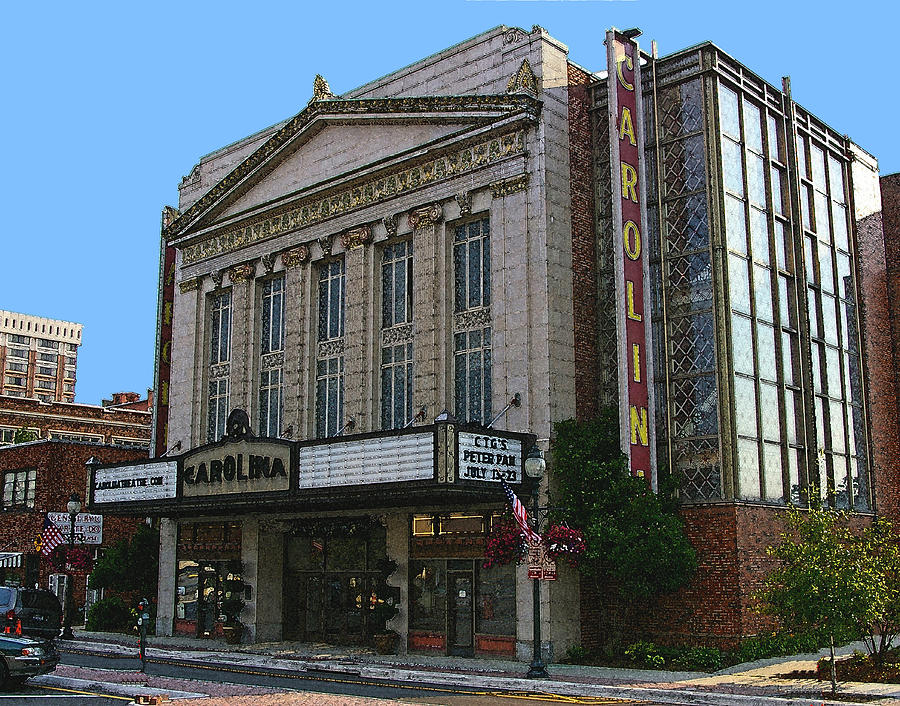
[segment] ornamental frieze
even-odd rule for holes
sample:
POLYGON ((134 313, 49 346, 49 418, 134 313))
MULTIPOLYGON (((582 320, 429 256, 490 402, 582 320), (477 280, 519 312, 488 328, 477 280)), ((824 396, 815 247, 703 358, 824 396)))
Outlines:
POLYGON ((403 343, 407 343, 413 341, 413 327, 411 323, 405 325, 397 326, 382 330, 382 346, 388 346, 403 343))
POLYGON ((310 252, 307 245, 302 244, 298 246, 282 253, 282 262, 286 269, 291 269, 309 261, 310 257, 310 252))
POLYGON ((230 364, 226 363, 222 363, 217 365, 211 366, 209 370, 209 375, 210 379, 217 379, 229 376, 230 372, 230 364))
POLYGON ((343 354, 344 350, 344 341, 342 338, 319 342, 317 348, 317 358, 327 358, 343 354))
POLYGON ((414 230, 418 228, 429 227, 439 223, 443 216, 441 204, 434 203, 427 206, 415 209, 409 213, 408 218, 409 227, 414 230))
POLYGON ((198 277, 180 281, 179 284, 179 289, 182 294, 185 294, 191 291, 197 291, 200 287, 201 281, 202 280, 198 277))
POLYGON ((347 231, 340 235, 341 243, 345 250, 353 249, 369 243, 372 239, 372 234, 371 229, 367 224, 347 231))
POLYGON ((261 357, 260 364, 261 369, 266 370, 274 369, 283 367, 284 363, 284 352, 282 351, 264 355, 261 357))
POLYGON ((490 184, 492 196, 498 198, 522 191, 527 187, 528 179, 528 174, 523 174, 518 176, 490 184))
POLYGON ((490 326, 491 324, 491 312, 489 307, 459 313, 455 314, 454 325, 456 331, 462 331, 490 326))
POLYGON ((523 129, 464 148, 414 167, 380 178, 372 180, 325 198, 310 199, 278 215, 264 219, 243 227, 225 232, 208 240, 185 247, 182 252, 182 265, 189 265, 224 253, 231 252, 251 244, 293 230, 309 226, 330 218, 387 200, 421 187, 471 172, 506 158, 525 153, 525 134, 523 129))
POLYGON ((516 73, 510 79, 507 86, 507 93, 525 92, 533 95, 537 95, 537 83, 536 78, 531 68, 527 58, 524 58, 516 73))

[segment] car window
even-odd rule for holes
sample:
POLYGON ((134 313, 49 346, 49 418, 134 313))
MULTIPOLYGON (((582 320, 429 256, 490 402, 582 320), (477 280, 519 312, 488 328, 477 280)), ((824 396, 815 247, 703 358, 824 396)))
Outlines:
POLYGON ((51 593, 42 591, 25 591, 22 595, 22 600, 23 606, 31 609, 54 610, 58 611, 60 608, 59 600, 51 593))
POLYGON ((6 605, 11 603, 12 589, 0 587, 0 605, 6 605))

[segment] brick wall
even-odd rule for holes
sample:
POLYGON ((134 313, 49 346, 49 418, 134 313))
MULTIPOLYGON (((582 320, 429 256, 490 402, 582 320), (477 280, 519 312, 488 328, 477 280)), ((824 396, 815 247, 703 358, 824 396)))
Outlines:
POLYGON ((570 63, 568 67, 568 106, 572 240, 573 300, 575 357, 576 416, 580 419, 591 419, 599 413, 599 396, 597 372, 599 366, 597 346, 597 260, 593 222, 594 207, 593 196, 593 163, 589 109, 590 101, 588 86, 591 80, 590 74, 570 63))
MULTIPOLYGON (((55 572, 48 558, 40 555, 35 550, 34 541, 42 531, 44 512, 64 512, 72 492, 77 492, 84 502, 88 480, 87 460, 93 456, 105 464, 147 458, 147 452, 135 449, 53 441, 41 441, 0 448, 0 475, 9 470, 36 469, 35 500, 33 509, 4 508, 0 514, 0 552, 21 552, 39 557, 39 586, 46 588, 50 574, 55 572)), ((140 522, 140 518, 104 516, 102 547, 110 547, 122 538, 132 536, 140 522)), ((73 593, 77 605, 84 605, 86 576, 76 576, 73 593)), ((6 569, 6 576, 17 575, 24 581, 24 566, 20 569, 6 569)))

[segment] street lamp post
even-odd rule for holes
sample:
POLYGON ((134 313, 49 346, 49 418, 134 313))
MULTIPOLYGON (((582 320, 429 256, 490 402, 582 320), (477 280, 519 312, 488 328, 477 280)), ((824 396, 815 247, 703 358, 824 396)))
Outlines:
MULTIPOLYGON (((70 570, 67 575, 65 602, 65 618, 62 638, 67 639, 73 639, 74 635, 72 629, 72 617, 74 610, 73 582, 74 578, 73 574, 70 570)), ((70 519, 69 552, 67 559, 67 564, 71 559, 72 551, 74 547, 75 535, 75 523, 77 515, 80 513, 82 505, 78 494, 73 492, 67 504, 67 509, 70 519)))
MULTIPOLYGON (((533 658, 526 677, 532 679, 544 679, 549 678, 541 653, 541 620, 540 597, 540 579, 533 578, 533 658)), ((529 453, 525 461, 525 472, 532 480, 532 520, 535 532, 540 534, 539 519, 539 496, 540 482, 546 468, 546 463, 542 451, 535 445, 529 453)))

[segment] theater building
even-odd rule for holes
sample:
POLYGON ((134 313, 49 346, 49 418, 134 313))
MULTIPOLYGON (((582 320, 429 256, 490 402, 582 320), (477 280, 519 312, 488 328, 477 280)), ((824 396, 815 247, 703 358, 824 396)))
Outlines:
MULTIPOLYGON (((610 35, 613 86, 599 38, 592 70, 568 62, 567 47, 542 30, 499 27, 339 96, 317 75, 310 101, 296 116, 208 155, 181 181, 179 207, 163 210, 155 457, 145 463, 97 466, 92 481, 94 511, 157 515, 162 529, 157 633, 218 634, 225 597, 242 595, 244 639, 366 642, 373 629, 371 602, 388 596, 401 610, 389 625, 402 636, 401 650, 467 655, 530 655, 532 629, 531 586, 524 565, 482 569, 485 534, 505 503, 500 477, 525 498, 531 490, 522 463, 533 443, 547 451, 554 423, 618 404, 631 468, 655 483, 657 467, 683 476, 683 517, 701 564, 694 584, 658 607, 658 633, 724 645, 756 630, 749 598, 785 505, 817 486, 839 507, 870 515, 880 500, 878 449, 873 447, 865 371, 878 352, 867 350, 858 307, 866 273, 858 273, 857 220, 879 210, 876 160, 792 101, 788 85, 774 88, 710 43, 654 59, 623 34, 610 35)), ((540 582, 545 656, 596 640, 597 603, 574 570, 560 565, 557 580, 540 582)), ((553 484, 552 457, 542 487, 553 484)))

